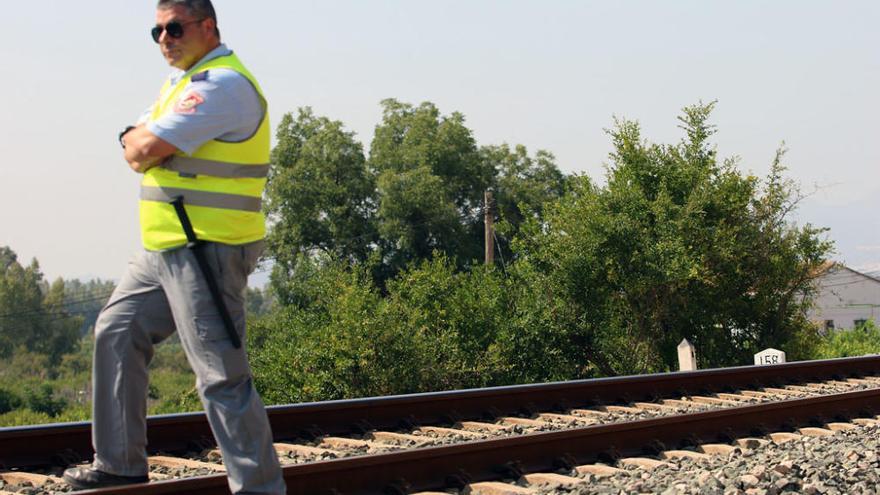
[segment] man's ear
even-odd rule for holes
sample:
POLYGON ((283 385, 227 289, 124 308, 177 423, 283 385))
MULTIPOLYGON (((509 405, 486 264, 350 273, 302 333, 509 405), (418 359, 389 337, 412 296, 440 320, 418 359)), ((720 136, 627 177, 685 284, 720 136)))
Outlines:
POLYGON ((212 18, 207 18, 202 24, 202 29, 205 30, 206 34, 210 33, 211 34, 215 33, 216 27, 216 20, 212 18))

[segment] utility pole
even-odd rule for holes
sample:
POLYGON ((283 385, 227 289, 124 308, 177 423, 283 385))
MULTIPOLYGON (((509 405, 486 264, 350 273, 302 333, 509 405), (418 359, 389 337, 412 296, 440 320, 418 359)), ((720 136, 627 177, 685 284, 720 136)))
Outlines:
POLYGON ((485 235, 485 265, 494 265, 494 207, 493 196, 491 190, 486 190, 484 198, 484 213, 485 235))

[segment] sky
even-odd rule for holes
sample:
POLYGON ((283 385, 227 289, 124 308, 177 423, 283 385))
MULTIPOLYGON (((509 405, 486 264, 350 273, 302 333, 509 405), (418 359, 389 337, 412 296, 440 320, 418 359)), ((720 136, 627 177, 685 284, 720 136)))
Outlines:
MULTIPOLYGON (((381 116, 380 100, 392 98, 411 103, 434 102, 444 114, 462 112, 479 145, 510 143, 553 152, 563 172, 586 174, 601 182, 612 146, 606 132, 617 116, 639 121, 647 140, 672 144, 683 138, 676 119, 683 107, 700 102, 718 101, 712 120, 719 130, 714 139, 721 157, 738 157, 743 172, 766 175, 776 150, 784 141, 789 175, 811 195, 802 202, 796 220, 828 228, 837 250, 835 259, 867 271, 880 270, 880 34, 880 2, 873 0, 663 0, 369 0, 214 0, 223 39, 258 78, 269 101, 273 129, 283 114, 307 106, 354 131, 366 150, 381 116)), ((33 2, 6 2, 0 52, 5 63, 0 88, 5 96, 0 118, 0 245, 10 246, 24 262, 37 257, 46 277, 119 279, 130 256, 141 249, 137 215, 138 178, 124 162, 115 136, 153 102, 169 69, 148 34, 155 21, 155 2, 46 0, 36 9, 33 2)))

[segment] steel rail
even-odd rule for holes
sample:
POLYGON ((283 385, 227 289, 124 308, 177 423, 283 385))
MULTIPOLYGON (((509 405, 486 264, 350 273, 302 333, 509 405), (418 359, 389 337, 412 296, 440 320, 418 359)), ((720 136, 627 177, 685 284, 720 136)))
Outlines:
MULTIPOLYGON (((753 366, 537 384, 322 402, 270 407, 268 411, 275 439, 307 438, 325 434, 344 434, 371 429, 391 429, 410 424, 441 424, 463 419, 564 409, 573 407, 616 403, 806 381, 880 374, 880 356, 797 362, 771 366, 753 366)), ((20 467, 63 463, 92 456, 89 422, 0 429, 0 467, 20 467)), ((183 451, 199 445, 213 444, 211 431, 203 412, 149 417, 148 422, 148 443, 151 451, 183 451)))
MULTIPOLYGON (((285 467, 283 471, 289 494, 330 495, 373 495, 459 487, 471 482, 494 480, 508 476, 517 477, 522 472, 546 471, 608 458, 643 454, 646 450, 672 448, 698 442, 729 441, 735 438, 773 431, 788 430, 798 426, 823 423, 831 419, 838 420, 873 414, 880 409, 880 388, 861 391, 724 409, 637 421, 590 426, 569 430, 534 434, 384 454, 325 461, 285 467)), ((226 478, 223 474, 175 481, 164 481, 113 489, 85 491, 80 495, 102 495, 113 493, 124 495, 150 495, 180 493, 199 495, 228 494, 226 478)))

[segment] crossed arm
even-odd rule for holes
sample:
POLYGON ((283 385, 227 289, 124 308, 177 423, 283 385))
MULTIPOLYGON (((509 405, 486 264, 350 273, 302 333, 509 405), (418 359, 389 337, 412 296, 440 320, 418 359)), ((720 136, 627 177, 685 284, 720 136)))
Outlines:
POLYGON ((125 145, 124 156, 130 167, 134 171, 141 174, 153 167, 159 165, 169 156, 179 151, 175 146, 158 137, 148 130, 145 125, 141 124, 136 127, 125 134, 123 138, 125 145))

